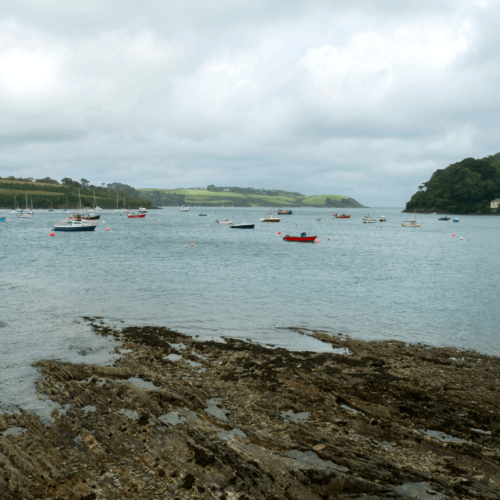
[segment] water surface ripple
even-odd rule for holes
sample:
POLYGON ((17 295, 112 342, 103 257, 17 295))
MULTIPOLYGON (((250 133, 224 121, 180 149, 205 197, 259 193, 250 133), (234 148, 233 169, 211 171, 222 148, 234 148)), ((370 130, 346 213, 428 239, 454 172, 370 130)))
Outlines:
POLYGON ((422 228, 401 228, 400 222, 409 217, 398 209, 370 209, 370 216, 387 215, 387 223, 361 224, 365 209, 351 210, 351 220, 334 220, 332 210, 300 208, 277 224, 257 223, 267 209, 192 209, 188 214, 169 207, 149 213, 147 219, 128 219, 122 215, 103 213, 95 233, 48 235, 54 223, 65 218, 61 213, 39 212, 31 219, 18 219, 7 213, 12 222, 0 223, 0 291, 2 299, 0 318, 0 409, 12 409, 16 404, 34 411, 47 404, 36 398, 33 382, 38 375, 31 364, 40 359, 58 359, 93 363, 112 362, 114 341, 95 336, 81 316, 103 316, 109 324, 159 324, 202 338, 236 337, 297 350, 329 351, 331 347, 287 328, 292 327, 338 332, 365 339, 390 339, 475 349, 489 354, 499 354, 498 322, 500 218, 460 216, 460 223, 439 222, 437 215, 422 215, 422 228), (320 237, 321 244, 284 243, 278 233, 297 235, 303 232, 320 237), (238 222, 256 222, 256 230, 233 230, 214 222, 227 216, 238 222), (210 217, 198 217, 200 211, 208 212, 210 217))

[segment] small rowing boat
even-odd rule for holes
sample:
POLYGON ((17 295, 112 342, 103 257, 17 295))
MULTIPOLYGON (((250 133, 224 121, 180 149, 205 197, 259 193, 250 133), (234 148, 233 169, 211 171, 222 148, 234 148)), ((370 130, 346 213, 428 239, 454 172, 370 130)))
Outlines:
POLYGON ((286 235, 283 239, 284 241, 299 242, 305 242, 314 243, 317 237, 318 236, 307 236, 306 233, 302 233, 300 237, 286 235))
POLYGON ((127 216, 129 218, 145 218, 146 216, 147 215, 142 213, 136 214, 129 213, 127 216))

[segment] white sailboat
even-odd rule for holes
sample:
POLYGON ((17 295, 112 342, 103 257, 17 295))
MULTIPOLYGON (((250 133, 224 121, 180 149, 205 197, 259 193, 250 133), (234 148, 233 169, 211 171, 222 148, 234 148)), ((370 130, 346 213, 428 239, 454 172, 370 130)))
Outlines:
MULTIPOLYGON (((112 213, 124 213, 125 209, 126 208, 120 209, 119 208, 119 197, 117 193, 117 205, 116 209, 113 210, 112 213)), ((125 202, 125 197, 124 199, 124 204, 125 202)))
POLYGON ((415 210, 415 219, 411 221, 404 221, 400 224, 404 227, 421 227, 421 223, 417 222, 417 218, 416 207, 415 210))
POLYGON ((19 218, 31 218, 33 215, 33 211, 28 207, 27 192, 26 194, 26 211, 22 211, 18 213, 17 213, 16 217, 19 218))

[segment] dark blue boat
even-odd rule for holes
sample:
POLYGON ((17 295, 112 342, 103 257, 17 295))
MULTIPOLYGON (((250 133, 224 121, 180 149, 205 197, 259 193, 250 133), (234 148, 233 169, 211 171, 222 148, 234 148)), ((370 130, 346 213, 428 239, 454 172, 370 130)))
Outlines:
POLYGON ((65 220, 55 225, 53 231, 75 232, 88 231, 94 231, 96 227, 96 224, 86 220, 83 220, 77 216, 70 218, 65 220))
POLYGON ((88 226, 76 227, 60 226, 58 227, 54 227, 54 231, 77 232, 86 231, 94 231, 96 227, 97 226, 88 226))
POLYGON ((249 229, 253 229, 255 224, 247 223, 242 223, 238 224, 233 224, 229 227, 232 228, 249 229))

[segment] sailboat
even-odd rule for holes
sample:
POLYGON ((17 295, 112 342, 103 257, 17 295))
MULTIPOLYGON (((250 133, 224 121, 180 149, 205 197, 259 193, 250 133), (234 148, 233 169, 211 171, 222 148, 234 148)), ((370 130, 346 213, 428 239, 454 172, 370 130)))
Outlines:
POLYGON ((66 209, 65 209, 61 212, 65 213, 68 213, 69 212, 69 208, 68 199, 66 196, 66 205, 67 205, 66 209))
POLYGON ((33 215, 33 211, 29 209, 27 197, 27 192, 26 194, 26 212, 22 211, 18 213, 17 213, 16 217, 19 218, 31 218, 33 215))
POLYGON ((53 203, 51 200, 51 208, 50 208, 47 210, 53 212, 54 211, 53 207, 53 203))
POLYGON ((22 212, 17 201, 17 199, 14 195, 14 210, 9 211, 8 213, 15 214, 22 212))
POLYGON ((88 213, 88 216, 85 218, 88 220, 97 220, 101 217, 96 212, 99 207, 97 205, 95 195, 95 189, 94 191, 94 195, 93 199, 92 208, 88 213))
POLYGON ((416 207, 415 210, 415 219, 411 221, 404 221, 400 224, 404 227, 421 227, 421 223, 417 222, 417 218, 416 207))
MULTIPOLYGON (((121 209, 119 209, 119 197, 117 193, 117 204, 116 209, 113 210, 112 213, 120 213, 120 214, 124 212, 125 210, 125 208, 121 209)), ((124 196, 124 208, 125 206, 125 194, 124 196)))
POLYGON ((74 215, 58 223, 54 227, 54 231, 76 232, 87 231, 94 231, 96 227, 96 224, 88 220, 82 219, 82 214, 80 192, 79 190, 79 213, 74 215))

